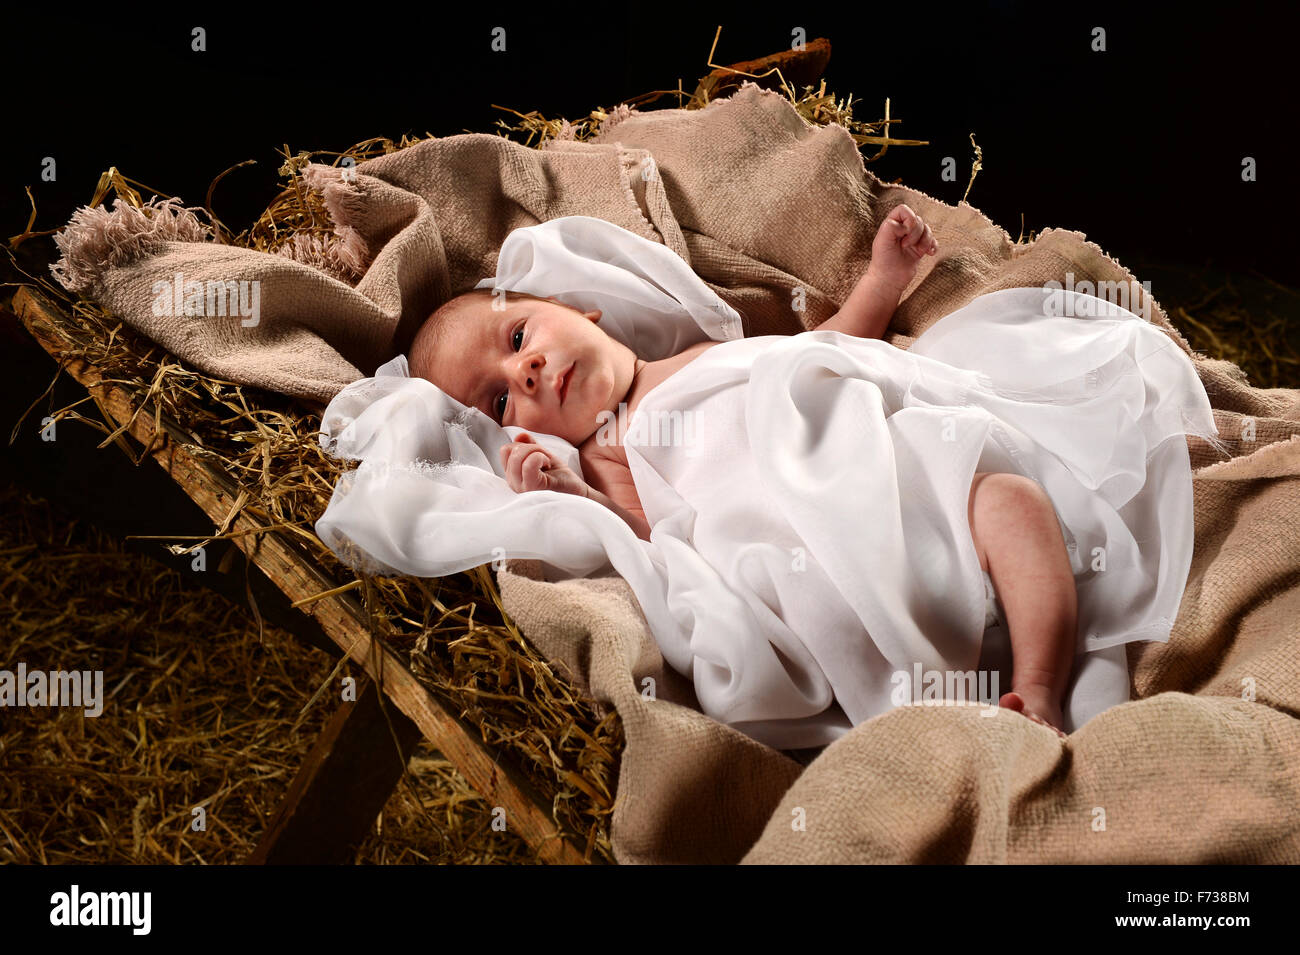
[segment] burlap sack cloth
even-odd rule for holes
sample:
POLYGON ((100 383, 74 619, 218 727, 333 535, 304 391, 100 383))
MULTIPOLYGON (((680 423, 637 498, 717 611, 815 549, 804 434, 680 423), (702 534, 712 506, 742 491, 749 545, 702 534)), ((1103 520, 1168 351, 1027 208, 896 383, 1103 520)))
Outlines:
MULTIPOLYGON (((527 637, 602 704, 616 708, 627 732, 611 832, 615 855, 622 862, 1300 862, 1300 461, 1300 390, 1249 388, 1232 364, 1193 356, 1233 460, 1192 438, 1197 548, 1171 641, 1129 645, 1135 700, 1098 716, 1066 740, 1012 713, 984 719, 976 707, 903 707, 861 724, 806 766, 694 711, 689 683, 666 668, 630 589, 620 578, 546 583, 533 563, 515 562, 497 576, 505 606, 527 637)), ((843 127, 808 127, 782 96, 748 85, 703 110, 618 111, 591 143, 555 142, 538 151, 480 133, 438 139, 360 164, 354 174, 314 165, 304 175, 325 196, 339 239, 328 247, 300 240, 277 257, 202 241, 207 234, 182 213, 125 226, 102 211, 73 221, 56 272, 176 353, 209 372, 322 401, 405 346, 419 323, 437 304, 494 272, 496 251, 510 230, 569 214, 596 215, 668 245, 746 318, 746 335, 794 333, 828 319, 866 268, 874 230, 894 206, 905 201, 932 225, 941 253, 923 260, 886 339, 904 349, 933 322, 986 291, 1056 282, 1130 282, 1134 276, 1077 232, 1051 229, 1023 247, 965 202, 955 208, 872 176, 843 127), (177 272, 188 280, 261 278, 265 290, 260 324, 154 316, 149 282, 177 272), (791 310, 801 288, 807 310, 791 310)), ((1150 300, 1150 318, 1191 354, 1159 305, 1150 300)))

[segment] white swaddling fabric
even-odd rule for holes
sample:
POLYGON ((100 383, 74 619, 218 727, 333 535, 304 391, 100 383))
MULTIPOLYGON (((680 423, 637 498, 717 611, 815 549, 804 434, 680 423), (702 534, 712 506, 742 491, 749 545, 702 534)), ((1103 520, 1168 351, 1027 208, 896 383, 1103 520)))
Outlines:
MULTIPOLYGON (((1123 643, 1167 639, 1186 583, 1194 539, 1191 474, 1184 434, 1217 437, 1209 401, 1188 357, 1160 330, 1124 309, 1075 292, 1017 288, 984 295, 933 325, 907 350, 830 331, 741 339, 739 318, 671 250, 601 220, 570 216, 511 233, 501 251, 497 276, 479 284, 555 297, 580 309, 601 308, 600 327, 650 361, 700 340, 720 341, 646 394, 625 426, 624 448, 652 535, 642 542, 620 518, 594 501, 549 491, 516 494, 507 486, 496 449, 518 434, 407 374, 402 358, 341 392, 325 411, 322 440, 333 453, 361 462, 340 480, 316 533, 343 558, 378 572, 439 576, 504 558, 540 559, 552 580, 612 570, 628 580, 667 663, 692 680, 702 712, 770 745, 785 749, 825 745, 864 720, 921 697, 912 675, 972 673, 984 660, 987 596, 966 513, 975 471, 1023 473, 1044 487, 1056 508, 1078 590, 1079 624, 1075 671, 1064 705, 1067 731, 1129 696, 1123 643)), ((576 449, 558 437, 535 435, 580 473, 576 449)))

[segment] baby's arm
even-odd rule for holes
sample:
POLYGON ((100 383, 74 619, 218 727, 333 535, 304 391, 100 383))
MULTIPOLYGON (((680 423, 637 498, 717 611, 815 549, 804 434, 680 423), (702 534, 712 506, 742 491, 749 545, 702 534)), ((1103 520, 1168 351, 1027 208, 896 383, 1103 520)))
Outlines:
POLYGON ((586 496, 600 503, 621 517, 633 530, 640 539, 650 541, 650 529, 628 465, 598 446, 591 449, 583 461, 583 468, 588 478, 586 496))
POLYGON ((863 338, 880 338, 888 326, 903 292, 914 276, 918 262, 925 254, 936 254, 937 246, 930 229, 905 203, 895 208, 881 226, 874 241, 870 265, 838 312, 815 329, 841 332, 863 338))
POLYGON ((629 498, 625 497, 622 504, 588 484, 587 496, 613 511, 629 525, 640 539, 650 541, 650 528, 634 490, 629 498))

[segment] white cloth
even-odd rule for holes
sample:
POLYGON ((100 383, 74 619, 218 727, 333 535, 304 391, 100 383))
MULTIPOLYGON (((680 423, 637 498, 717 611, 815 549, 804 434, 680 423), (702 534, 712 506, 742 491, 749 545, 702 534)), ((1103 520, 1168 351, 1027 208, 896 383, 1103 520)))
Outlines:
MULTIPOLYGON (((551 580, 614 570, 629 582, 668 664, 692 679, 703 712, 771 745, 787 749, 823 745, 898 703, 899 675, 1001 669, 1001 693, 1011 688, 1004 630, 990 622, 989 580, 979 567, 966 513, 975 471, 1024 473, 1044 487, 1055 505, 1078 589, 1079 655, 1064 710, 1068 730, 1128 697, 1127 641, 1167 639, 1184 590, 1193 547, 1192 485, 1184 433, 1217 436, 1209 401, 1189 359, 1159 330, 1126 310, 1068 291, 1058 294, 1079 318, 1045 315, 1043 289, 1011 289, 984 295, 933 325, 907 350, 830 331, 741 339, 739 318, 670 250, 601 220, 569 216, 512 233, 501 250, 496 277, 479 284, 554 296, 580 308, 602 308, 601 327, 651 361, 708 338, 719 342, 647 393, 626 425, 624 448, 652 534, 648 543, 595 501, 552 492, 513 493, 505 483, 496 449, 517 435, 407 373, 401 358, 339 394, 325 412, 322 442, 361 465, 341 479, 316 533, 342 557, 374 570, 436 577, 507 557, 541 559, 551 580)), ((537 436, 579 472, 576 450, 560 438, 537 436)))

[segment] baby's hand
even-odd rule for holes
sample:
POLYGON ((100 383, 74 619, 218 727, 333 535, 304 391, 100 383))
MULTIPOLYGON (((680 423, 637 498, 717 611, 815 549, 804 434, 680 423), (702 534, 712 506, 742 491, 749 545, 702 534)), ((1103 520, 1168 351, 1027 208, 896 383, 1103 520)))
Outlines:
POLYGON ((564 466, 549 452, 536 443, 530 435, 525 432, 519 434, 511 444, 501 446, 500 453, 508 484, 516 492, 539 490, 549 490, 585 496, 587 484, 571 469, 564 466))
POLYGON ((919 260, 928 254, 936 254, 938 246, 929 226, 905 203, 895 208, 881 225, 874 240, 869 271, 875 273, 879 279, 901 295, 914 276, 919 260))

